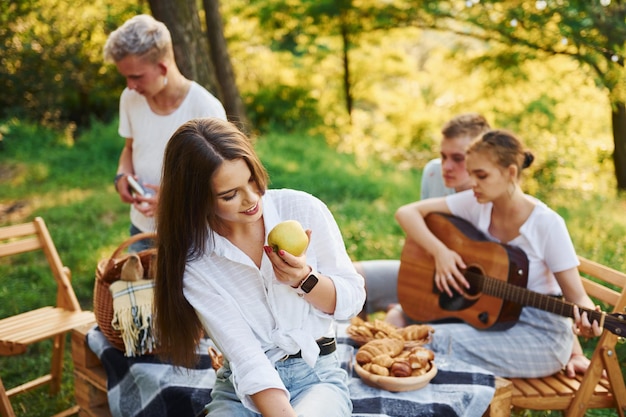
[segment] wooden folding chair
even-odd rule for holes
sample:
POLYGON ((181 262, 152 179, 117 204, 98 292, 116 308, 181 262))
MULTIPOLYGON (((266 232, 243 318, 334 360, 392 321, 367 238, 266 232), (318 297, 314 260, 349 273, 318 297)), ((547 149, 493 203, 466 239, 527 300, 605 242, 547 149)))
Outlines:
MULTIPOLYGON (((626 388, 616 351, 617 335, 605 330, 599 339, 591 358, 590 366, 585 374, 574 379, 569 378, 562 372, 544 378, 512 378, 513 388, 511 402, 514 408, 538 410, 563 410, 566 417, 583 417, 587 409, 600 408, 615 408, 620 417, 624 417, 626 410, 626 388), (606 371, 606 379, 601 375, 606 371)), ((581 257, 579 271, 594 279, 583 277, 583 283, 588 294, 593 298, 613 307, 613 312, 618 313, 626 319, 626 274, 581 257)), ((626 336, 622 331, 622 337, 626 336)))
MULTIPOLYGON (((51 367, 50 373, 8 389, 4 385, 0 376, 0 414, 4 417, 15 417, 15 413, 9 399, 18 394, 32 390, 45 384, 50 384, 50 395, 56 394, 60 391, 66 338, 66 334, 74 328, 89 323, 95 323, 95 317, 91 311, 82 311, 70 281, 70 270, 63 265, 43 219, 37 217, 32 222, 0 228, 0 258, 40 250, 44 253, 57 286, 57 294, 56 305, 43 307, 0 319, 0 355, 5 356, 19 355, 25 353, 30 345, 49 339, 53 340, 51 367)), ((76 414, 79 408, 75 406, 56 415, 58 417, 76 414)))

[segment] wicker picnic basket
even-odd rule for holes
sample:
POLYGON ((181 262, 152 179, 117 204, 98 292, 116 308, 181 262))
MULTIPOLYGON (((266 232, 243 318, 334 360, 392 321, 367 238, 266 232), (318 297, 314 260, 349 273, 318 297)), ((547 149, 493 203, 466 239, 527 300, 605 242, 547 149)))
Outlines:
MULTIPOLYGON (((120 331, 113 329, 111 323, 114 315, 113 306, 113 298, 109 290, 110 284, 120 279, 121 268, 128 258, 128 254, 122 253, 133 243, 145 239, 153 239, 157 236, 153 233, 141 233, 132 236, 123 242, 113 253, 110 258, 101 260, 96 267, 93 304, 96 321, 101 331, 112 345, 121 351, 125 351, 125 347, 121 335, 120 331)), ((148 279, 151 265, 151 260, 157 249, 148 249, 137 253, 144 268, 144 278, 148 279)))

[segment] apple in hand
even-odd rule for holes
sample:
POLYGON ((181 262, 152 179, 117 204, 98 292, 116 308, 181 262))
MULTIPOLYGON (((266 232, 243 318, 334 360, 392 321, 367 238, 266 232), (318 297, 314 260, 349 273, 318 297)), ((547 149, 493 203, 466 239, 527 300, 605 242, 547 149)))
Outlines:
POLYGON ((287 220, 278 224, 272 229, 268 235, 268 244, 276 253, 280 250, 284 250, 295 256, 300 256, 307 248, 309 241, 307 234, 299 222, 295 220, 287 220))

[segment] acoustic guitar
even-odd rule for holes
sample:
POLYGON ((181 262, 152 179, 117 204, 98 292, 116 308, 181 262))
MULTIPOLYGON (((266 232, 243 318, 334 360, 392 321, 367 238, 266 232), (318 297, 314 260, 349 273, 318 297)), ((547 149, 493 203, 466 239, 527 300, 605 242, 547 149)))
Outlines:
MULTIPOLYGON (((523 306, 530 306, 562 316, 573 318, 574 305, 560 298, 531 291, 526 288, 528 276, 528 260, 524 252, 516 247, 491 241, 470 223, 458 217, 441 213, 431 213, 424 218, 429 230, 447 246, 461 255, 467 267, 462 273, 471 286, 464 295, 454 292, 452 297, 437 289, 434 278, 435 264, 431 255, 415 242, 407 237, 402 251, 398 280, 398 299, 405 313, 417 322, 434 322, 452 320, 460 320, 480 329, 488 329, 498 322, 500 328, 510 327, 516 323, 523 306)), ((618 313, 610 314, 580 307, 581 312, 586 311, 591 321, 596 320, 608 330, 618 335, 626 334, 626 318, 618 313)))

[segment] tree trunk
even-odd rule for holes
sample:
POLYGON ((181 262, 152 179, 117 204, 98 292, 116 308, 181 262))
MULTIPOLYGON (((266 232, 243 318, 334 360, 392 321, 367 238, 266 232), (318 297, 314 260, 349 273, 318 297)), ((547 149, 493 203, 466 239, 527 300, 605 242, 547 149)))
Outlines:
POLYGON ((612 127, 614 142, 614 152, 613 157, 618 190, 622 191, 626 190, 626 107, 625 102, 621 101, 612 103, 612 127))
POLYGON ((249 133, 249 121, 246 114, 245 107, 237 86, 235 77, 223 31, 223 26, 221 14, 219 8, 219 0, 203 0, 206 18, 207 34, 208 40, 210 47, 210 54, 217 79, 221 98, 227 114, 228 119, 237 125, 244 132, 249 133))
POLYGON ((184 76, 197 82, 213 93, 216 97, 220 98, 214 73, 214 69, 208 55, 209 47, 204 36, 197 36, 203 32, 195 0, 148 0, 154 18, 165 23, 172 35, 175 59, 180 71, 184 76))
POLYGON ((353 100, 351 93, 351 86, 349 58, 349 53, 350 41, 348 32, 347 23, 343 22, 341 24, 341 31, 343 46, 343 68, 344 72, 343 76, 344 86, 344 91, 346 103, 346 107, 347 113, 349 117, 349 123, 352 124, 352 120, 353 100))
POLYGON ((349 57, 350 43, 350 36, 348 12, 352 6, 350 0, 342 8, 339 16, 340 20, 340 30, 342 41, 343 78, 343 83, 347 115, 348 115, 349 124, 352 125, 352 119, 353 103, 349 57))

